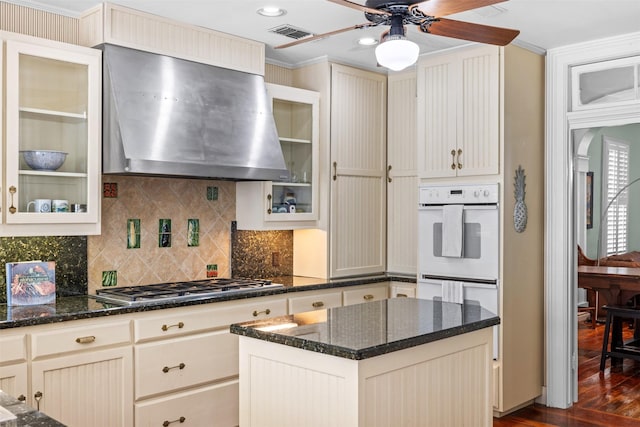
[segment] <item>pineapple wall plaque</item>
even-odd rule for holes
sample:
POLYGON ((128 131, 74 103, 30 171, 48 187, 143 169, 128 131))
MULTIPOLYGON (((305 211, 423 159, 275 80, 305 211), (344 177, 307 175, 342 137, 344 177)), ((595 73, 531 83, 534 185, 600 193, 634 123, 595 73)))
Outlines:
POLYGON ((513 216, 514 220, 514 225, 516 232, 521 233, 525 230, 527 223, 527 208, 524 200, 525 198, 525 176, 524 169, 519 165, 517 170, 515 172, 514 193, 515 197, 515 203, 513 216))

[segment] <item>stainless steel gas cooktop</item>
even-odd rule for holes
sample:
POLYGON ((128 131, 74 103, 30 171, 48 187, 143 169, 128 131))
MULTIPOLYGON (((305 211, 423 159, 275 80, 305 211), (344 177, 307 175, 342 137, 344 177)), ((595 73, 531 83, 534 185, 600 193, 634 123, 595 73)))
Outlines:
POLYGON ((97 300, 130 305, 144 303, 178 301, 219 297, 233 293, 258 291, 283 287, 283 284, 275 284, 268 280, 236 279, 217 278, 204 280, 166 283, 125 287, 116 287, 97 290, 97 300))

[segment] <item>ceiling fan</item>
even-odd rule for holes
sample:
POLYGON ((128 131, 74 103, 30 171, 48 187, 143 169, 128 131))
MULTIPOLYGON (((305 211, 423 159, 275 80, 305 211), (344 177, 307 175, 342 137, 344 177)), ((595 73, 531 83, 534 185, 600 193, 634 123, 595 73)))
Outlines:
POLYGON ((419 53, 419 47, 414 43, 406 39, 406 24, 416 25, 421 32, 476 42, 503 46, 508 44, 519 34, 518 30, 483 25, 444 18, 445 16, 506 1, 507 0, 430 0, 414 3, 410 0, 366 0, 364 6, 348 0, 327 0, 357 10, 363 11, 368 22, 349 27, 307 37, 274 48, 278 49, 285 48, 324 38, 351 30, 369 28, 385 24, 391 27, 381 35, 381 42, 376 49, 376 56, 379 64, 396 71, 403 69, 415 62, 419 53))

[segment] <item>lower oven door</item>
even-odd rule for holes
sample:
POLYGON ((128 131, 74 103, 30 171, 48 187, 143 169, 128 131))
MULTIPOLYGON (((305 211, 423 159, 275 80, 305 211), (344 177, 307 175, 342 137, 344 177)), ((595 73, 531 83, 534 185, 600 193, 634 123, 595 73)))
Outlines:
MULTIPOLYGON (((480 306, 493 313, 500 315, 499 302, 498 283, 487 283, 463 282, 463 297, 466 302, 477 301, 480 306)), ((418 298, 436 300, 443 300, 443 282, 446 280, 432 279, 422 279, 417 281, 417 287, 416 294, 418 298)), ((498 358, 499 340, 499 324, 493 327, 494 338, 493 347, 493 354, 494 360, 498 358)), ((453 277, 451 280, 456 281, 453 277)))
POLYGON ((424 275, 433 276, 469 278, 487 280, 494 280, 498 278, 499 260, 499 212, 497 204, 489 205, 463 205, 462 257, 452 257, 442 256, 443 240, 450 237, 443 235, 443 206, 420 206, 418 213, 418 278, 424 275))

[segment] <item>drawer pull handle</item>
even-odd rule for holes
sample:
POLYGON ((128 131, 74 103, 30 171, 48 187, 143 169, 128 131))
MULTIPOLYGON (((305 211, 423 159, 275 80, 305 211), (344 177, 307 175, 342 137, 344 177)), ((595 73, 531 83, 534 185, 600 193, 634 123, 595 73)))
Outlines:
POLYGON ((77 337, 75 341, 80 344, 87 344, 95 342, 96 338, 95 336, 88 336, 84 337, 77 337))
POLYGON ((368 301, 374 299, 374 296, 370 294, 368 294, 363 296, 364 300, 368 301))
POLYGON ((270 309, 267 309, 263 311, 257 311, 256 309, 253 313, 253 316, 256 317, 263 313, 267 315, 268 315, 272 312, 271 311, 270 309))
POLYGON ((458 149, 457 154, 457 165, 458 169, 462 169, 463 166, 461 162, 460 161, 460 157, 462 154, 463 153, 462 149, 458 149))
POLYGON ((451 169, 454 170, 456 169, 456 163, 455 158, 456 152, 454 148, 452 151, 451 149, 452 160, 451 169))
POLYGON ((333 164, 334 171, 333 176, 333 180, 336 181, 337 179, 337 162, 334 161, 333 164))
POLYGON ((171 367, 166 366, 161 370, 165 373, 168 373, 170 370, 175 369, 179 369, 181 370, 185 368, 187 366, 183 363, 179 363, 181 364, 171 367))
POLYGON ((171 325, 167 325, 165 324, 161 327, 162 331, 166 331, 171 328, 176 327, 180 329, 181 329, 184 327, 184 323, 183 322, 179 322, 178 324, 171 325))
POLYGON ((395 296, 400 297, 402 297, 407 298, 408 296, 408 295, 403 293, 399 293, 395 296))
POLYGON ((40 400, 42 399, 43 395, 44 394, 40 391, 38 391, 34 394, 34 398, 37 404, 37 410, 40 410, 40 400))
POLYGON ((171 421, 165 420, 162 425, 164 426, 162 427, 168 427, 170 424, 178 422, 180 423, 184 423, 186 420, 187 419, 183 416, 178 419, 171 421))
POLYGON ((269 194, 267 196, 267 214, 272 214, 272 207, 271 199, 272 201, 272 196, 273 195, 269 194))
POLYGON ((312 305, 314 308, 320 308, 324 306, 324 302, 320 301, 316 301, 318 302, 313 302, 312 305))

